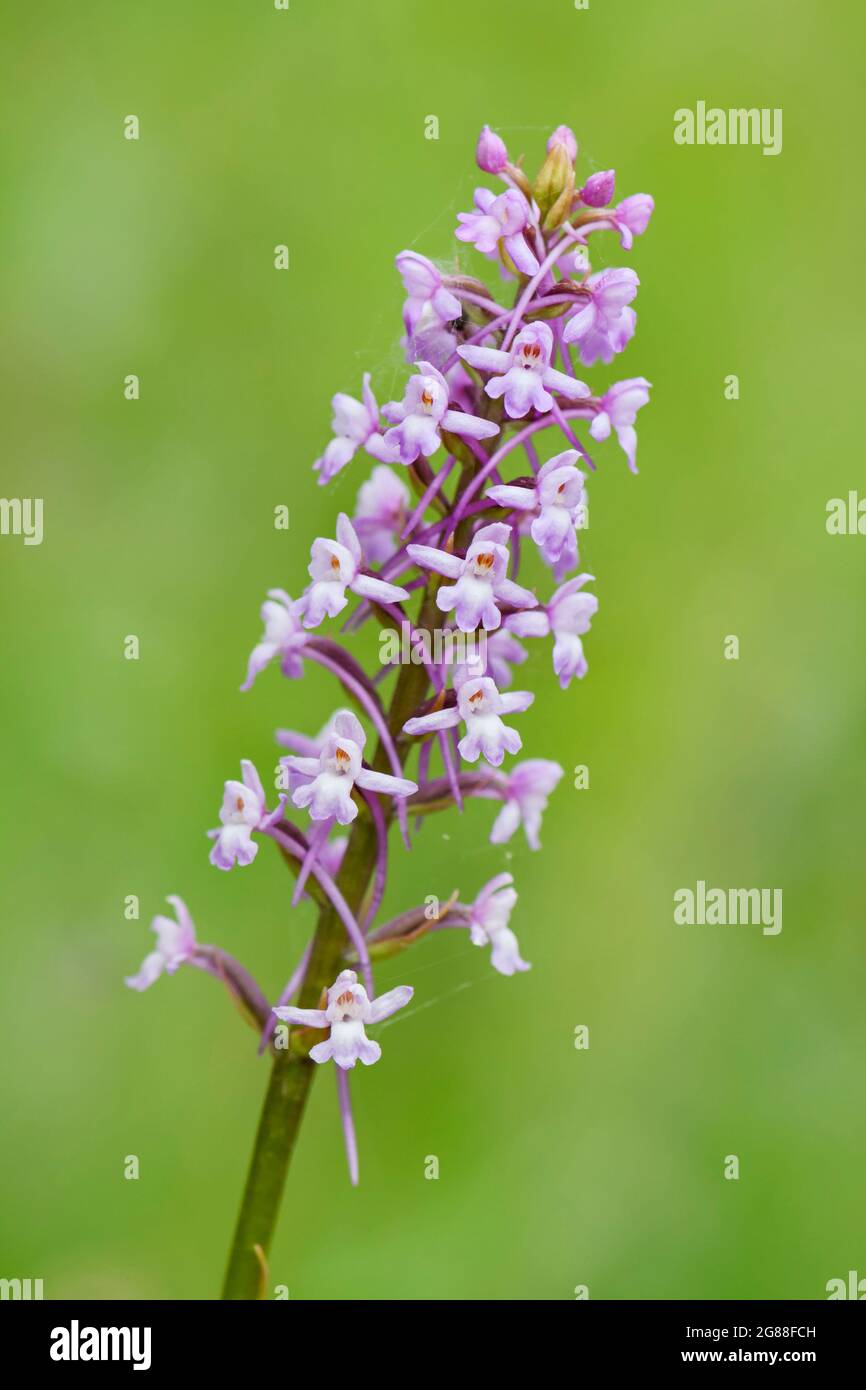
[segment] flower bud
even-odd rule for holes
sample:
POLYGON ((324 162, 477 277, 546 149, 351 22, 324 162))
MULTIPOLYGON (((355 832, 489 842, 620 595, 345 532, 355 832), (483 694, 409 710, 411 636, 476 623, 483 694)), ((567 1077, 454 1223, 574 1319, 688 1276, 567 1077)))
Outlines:
POLYGON ((480 169, 487 173, 496 175, 502 172, 508 162, 508 156, 507 149, 503 140, 485 124, 479 136, 476 149, 476 161, 480 169))
POLYGON ((572 130, 564 125, 560 125, 554 130, 547 143, 547 150, 549 154, 556 145, 561 145, 566 151, 569 160, 573 164, 577 157, 578 147, 576 138, 572 130))
MULTIPOLYGON (((557 141, 551 144, 546 158, 537 176, 533 192, 543 220, 555 205, 570 203, 574 188, 574 168, 565 144, 557 141)), ((566 206, 564 216, 568 210, 566 206)))
POLYGON ((579 192, 579 197, 584 204, 591 207, 603 207, 609 204, 613 197, 615 185, 615 170, 607 170, 592 174, 579 192))
POLYGON ((567 218, 571 211, 574 195, 573 171, 571 176, 562 192, 546 213, 543 220, 542 227, 545 232, 553 231, 561 225, 567 218))

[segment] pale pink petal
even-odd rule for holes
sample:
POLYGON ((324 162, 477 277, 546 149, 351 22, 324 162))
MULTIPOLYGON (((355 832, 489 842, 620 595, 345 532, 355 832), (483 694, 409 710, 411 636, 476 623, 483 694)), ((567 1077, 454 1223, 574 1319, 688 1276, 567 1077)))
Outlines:
POLYGON ((338 517, 336 531, 336 538, 349 552, 356 566, 360 565, 362 558, 361 546, 351 521, 347 514, 341 512, 338 517))
POLYGON ((272 1012, 283 1021, 292 1024, 317 1028, 325 1028, 329 1026, 329 1020, 325 1011, 317 1009, 304 1009, 291 1006, 274 1006, 272 1012))
POLYGON ((554 390, 571 399, 581 399, 590 397, 592 393, 589 386, 585 383, 552 368, 546 368, 542 375, 543 382, 550 390, 554 390))
POLYGON ((430 714, 409 719, 403 726, 403 731, 408 734, 414 736, 458 726, 460 719, 458 709, 454 707, 449 709, 443 709, 430 714))
POLYGON ((401 778, 375 771, 371 769, 362 768, 355 779, 356 785, 367 790, 381 793, 392 796, 408 797, 418 791, 418 784, 408 779, 401 778))
POLYGON ((501 373, 507 371, 510 365, 511 354, 502 350, 473 345, 466 345, 457 348, 458 355, 473 367, 479 370, 490 372, 501 373))
POLYGON ((501 703, 500 708, 502 714, 510 714, 522 712, 531 706, 535 698, 534 693, 527 691, 514 691, 501 694, 500 699, 501 703))
POLYGON ((496 595, 497 599, 508 605, 522 609, 535 607, 539 601, 532 592, 508 579, 501 579, 496 585, 496 595))
POLYGON ((409 598, 409 592, 405 589, 369 575, 358 575, 352 582, 351 589, 357 595, 371 600, 375 602, 398 602, 409 598))
POLYGON ((445 411, 441 421, 441 427, 456 434, 480 440, 496 436, 500 431, 500 426, 494 422, 461 412, 449 409, 445 411))
POLYGON ((414 989, 410 986, 399 986, 370 1001, 369 1005, 364 1017, 364 1022, 368 1024, 378 1023, 389 1016, 408 1003, 414 995, 414 989))
POLYGON ((486 495, 500 506, 522 510, 532 510, 537 506, 534 488, 506 485, 498 485, 488 489, 486 495))
POLYGON ((432 570, 448 578, 456 579, 461 575, 464 562, 460 557, 448 552, 422 545, 410 545, 406 548, 408 554, 414 563, 424 568, 432 570))

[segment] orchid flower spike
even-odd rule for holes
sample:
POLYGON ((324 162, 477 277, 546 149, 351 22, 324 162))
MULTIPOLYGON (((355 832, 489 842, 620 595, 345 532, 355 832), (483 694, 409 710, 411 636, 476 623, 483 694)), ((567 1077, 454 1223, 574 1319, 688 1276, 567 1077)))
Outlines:
POLYGON ((197 950, 195 928, 188 909, 181 898, 171 895, 166 899, 174 910, 177 921, 163 915, 155 916, 150 926, 156 935, 156 948, 146 956, 138 973, 125 979, 126 985, 135 990, 142 991, 152 985, 162 973, 174 974, 181 965, 192 960, 197 950))
POLYGON ((407 734, 417 736, 458 726, 462 721, 467 731, 457 746, 460 754, 467 762, 476 762, 482 754, 491 767, 500 767, 506 753, 515 754, 521 750, 522 740, 518 732, 503 723, 501 715, 522 712, 533 703, 534 695, 527 691, 500 693, 492 677, 472 675, 466 667, 456 667, 454 674, 454 683, 457 696, 456 704, 428 714, 409 719, 403 727, 407 734))
POLYGON ((265 832, 282 817, 285 797, 280 795, 278 807, 272 812, 267 811, 265 793, 258 773, 253 763, 244 759, 241 763, 243 781, 229 780, 225 782, 223 804, 219 814, 222 827, 208 832, 209 837, 215 841, 209 856, 210 862, 220 869, 229 870, 237 863, 243 867, 255 860, 259 846, 252 838, 253 832, 265 832))
POLYGON ((489 438, 499 433, 499 426, 492 422, 461 411, 449 409, 449 385, 442 373, 427 360, 415 363, 419 374, 409 380, 402 402, 391 401, 383 407, 383 415, 395 425, 385 433, 385 461, 411 465, 422 455, 429 458, 441 445, 440 429, 478 440, 489 438))
POLYGON ((363 554, 360 542, 351 521, 345 513, 340 513, 337 523, 337 540, 316 537, 311 548, 311 561, 308 570, 313 582, 306 588, 303 600, 303 626, 308 629, 317 627, 326 616, 334 617, 347 606, 346 589, 373 602, 396 602, 409 598, 408 591, 362 572, 363 554))
POLYGON ((589 670, 580 638, 590 629, 591 621, 598 609, 598 598, 593 594, 580 592, 585 584, 592 581, 594 576, 584 573, 563 584, 555 591, 548 604, 530 613, 515 613, 507 619, 509 629, 520 638, 541 637, 550 634, 554 636, 553 667, 562 689, 566 689, 574 677, 583 678, 589 670))
POLYGON ((589 431, 593 438, 600 441, 607 439, 613 429, 620 445, 626 455, 631 472, 637 472, 636 462, 637 434, 634 427, 638 410, 648 402, 651 384, 643 378, 632 378, 615 383, 601 399, 598 405, 598 410, 590 425, 589 431))
POLYGON ((261 615, 265 628, 263 636, 250 655, 246 679, 240 688, 243 692, 250 689, 257 675, 278 655, 281 659, 281 670, 286 677, 297 679, 303 675, 302 651, 307 639, 302 627, 301 618, 304 606, 303 600, 293 600, 283 589, 271 589, 261 609, 261 615))
POLYGON ((376 401, 370 386, 370 374, 366 372, 362 379, 362 402, 344 393, 336 393, 332 399, 332 429, 334 437, 327 446, 322 456, 314 462, 313 469, 319 473, 318 483, 323 486, 339 473, 351 461, 358 449, 364 448, 378 458, 382 451, 382 436, 379 430, 379 413, 376 401))
POLYGON ((564 774, 564 770, 558 763, 543 759, 529 759, 516 764, 507 776, 504 803, 493 825, 490 836, 490 843, 499 844, 507 842, 522 823, 529 847, 536 851, 540 849, 540 830, 542 817, 547 806, 549 797, 564 774))
POLYGON ((478 529, 464 557, 423 545, 409 545, 406 551, 416 564, 455 580, 456 584, 440 586, 436 596, 437 607, 444 613, 454 611, 458 628, 463 632, 473 632, 480 624, 486 632, 498 628, 502 620, 499 604, 519 609, 532 608, 538 603, 535 595, 506 577, 509 560, 508 541, 511 529, 502 523, 494 523, 478 529))
POLYGON ((330 1029, 329 1038, 313 1046, 309 1054, 313 1061, 320 1064, 332 1059, 344 1070, 353 1069, 358 1059, 365 1065, 371 1065, 381 1058, 381 1046, 366 1037, 365 1026, 381 1022, 410 1001, 415 991, 409 986, 400 986, 374 999, 370 1000, 355 971, 347 969, 341 972, 328 991, 327 1009, 303 1009, 290 1006, 275 1006, 273 1011, 282 1021, 299 1026, 330 1029))
POLYGON ((590 388, 584 383, 550 366, 553 350, 553 333, 547 323, 540 321, 529 324, 517 334, 509 351, 466 344, 457 349, 458 354, 471 366, 482 371, 495 373, 487 383, 485 389, 487 395, 495 399, 504 397, 505 412, 511 419, 522 418, 531 408, 543 414, 552 409, 553 399, 549 392, 555 391, 572 401, 591 397, 590 388))
POLYGON ((358 815, 358 808, 352 796, 353 786, 390 796, 407 797, 419 790, 415 782, 372 770, 363 766, 363 750, 367 737, 357 717, 348 710, 341 710, 335 715, 318 757, 289 756, 282 760, 290 770, 311 779, 296 787, 292 793, 293 804, 300 808, 309 808, 311 820, 322 821, 334 818, 341 826, 351 823, 358 815))
POLYGON ((487 496, 501 506, 532 515, 530 534, 538 546, 544 561, 555 570, 560 578, 578 563, 576 528, 582 520, 585 504, 585 476, 574 466, 579 456, 576 450, 566 450, 547 461, 535 477, 534 486, 498 485, 487 489, 487 496))
POLYGON ((491 963, 497 971, 507 976, 530 969, 530 965, 521 958, 517 938, 508 925, 509 918, 519 896, 512 886, 514 877, 509 873, 503 873, 490 880, 478 894, 470 910, 470 938, 474 945, 483 946, 488 944, 492 946, 491 963))
POLYGON ((530 204, 518 189, 510 188, 498 196, 486 188, 476 188, 474 200, 476 211, 458 214, 458 227, 455 234, 459 240, 472 244, 483 254, 490 256, 496 253, 500 242, 514 266, 523 274, 532 275, 539 269, 538 260, 526 242, 524 232, 533 219, 530 204))
POLYGON ((567 344, 578 342, 582 365, 589 367, 599 360, 609 364, 615 355, 623 350, 634 334, 636 325, 636 313, 628 306, 636 296, 639 284, 637 274, 629 268, 606 270, 589 276, 583 287, 589 291, 590 299, 566 322, 562 340, 567 344))

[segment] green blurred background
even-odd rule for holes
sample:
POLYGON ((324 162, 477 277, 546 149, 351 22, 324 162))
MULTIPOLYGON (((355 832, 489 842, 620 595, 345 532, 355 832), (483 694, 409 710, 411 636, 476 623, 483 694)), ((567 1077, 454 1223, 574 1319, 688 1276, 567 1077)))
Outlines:
POLYGON ((202 936, 244 959, 273 998, 313 927, 312 907, 289 909, 290 880, 275 851, 228 875, 209 868, 205 835, 241 755, 271 768, 277 725, 316 731, 337 701, 324 672, 290 685, 270 670, 247 696, 238 692, 267 586, 301 587, 311 538, 331 528, 367 472, 362 459, 325 492, 309 469, 329 436, 330 396, 371 370, 380 401, 400 390, 398 249, 452 257, 454 213, 471 205, 477 129, 487 120, 534 166, 550 129, 564 120, 579 134, 581 172, 616 166, 619 194, 652 191, 657 213, 627 261, 608 235, 595 263, 633 263, 641 276, 638 334, 621 358, 588 374, 595 386, 643 373, 655 390, 639 421, 639 478, 613 443, 600 446, 583 557, 602 602, 589 642, 590 678, 562 695, 549 672, 549 644, 524 669, 539 698, 520 722, 526 754, 590 766, 590 790, 561 783, 544 822, 544 853, 488 845, 491 806, 429 820, 410 858, 396 848, 386 910, 459 887, 465 897, 506 866, 521 892, 514 924, 533 972, 503 980, 468 940, 447 932, 381 972, 382 988, 409 979, 423 1008, 382 1033, 383 1062, 353 1079, 363 1185, 347 1183, 332 1075, 319 1076, 291 1174, 270 1271, 296 1298, 567 1299, 584 1283, 593 1298, 823 1298, 826 1280, 866 1266, 863 976, 864 538, 827 536, 825 502, 864 483, 859 427, 863 202, 859 3, 640 4, 633 0, 390 3, 154 0, 145 7, 93 1, 79 7, 13 5, 6 13, 2 253, 3 495, 45 497, 44 545, 2 537, 4 819, 2 1276, 44 1277, 47 1298, 213 1297, 218 1291, 267 1074, 251 1038, 214 981, 188 970, 137 997, 121 983, 150 947, 149 921, 170 891, 186 898, 202 936), (674 145, 672 112, 697 103, 784 108, 784 152, 674 145), (782 887, 784 931, 673 925, 672 892, 701 878, 714 885, 782 887), (275 244, 290 246, 290 271, 273 270, 275 244), (739 1155, 740 1181, 723 1180, 724 1155, 739 1155), (291 506, 289 533, 272 528, 277 504, 291 506), (126 374, 141 376, 141 400, 123 399, 126 374), (723 660, 725 635, 740 637, 740 661, 723 660), (128 633, 140 636, 141 660, 122 659, 128 633), (124 1180, 125 1155, 139 1155, 141 1180, 124 1180), (121 136, 129 113, 142 122, 137 144, 121 136), (123 919, 129 893, 141 898, 141 921, 123 919), (740 376, 740 400, 723 398, 726 374, 740 376), (590 1050, 574 1050, 576 1025, 589 1025, 590 1050), (436 1154, 441 1178, 424 1180, 425 1156, 436 1154), (428 114, 440 119, 439 141, 423 138, 428 114))

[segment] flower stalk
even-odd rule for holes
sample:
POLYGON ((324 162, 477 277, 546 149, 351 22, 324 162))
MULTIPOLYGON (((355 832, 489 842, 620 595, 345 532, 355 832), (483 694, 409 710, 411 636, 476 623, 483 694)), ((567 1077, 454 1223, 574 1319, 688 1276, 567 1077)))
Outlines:
POLYGON ((382 1046, 366 1032, 409 1002, 415 992, 408 983, 377 994, 374 969, 388 956, 399 958, 437 929, 463 930, 501 976, 514 978, 531 968, 509 923, 519 898, 510 872, 498 872, 464 901, 456 890, 378 922, 387 887, 392 822, 408 851, 429 813, 462 809, 472 797, 500 803, 488 837, 498 847, 522 829, 531 850, 539 850, 542 815, 564 772, 557 761, 534 757, 512 762, 524 746, 520 720, 536 693, 511 687, 527 641, 553 638, 552 667, 563 691, 588 674, 583 642, 599 604, 579 566, 579 533, 585 524, 587 477, 577 465, 597 469, 579 432, 601 442, 613 434, 636 472, 636 414, 649 400, 649 383, 639 376, 615 382, 599 394, 574 374, 573 352, 585 367, 612 362, 635 336, 638 277, 630 268, 591 272, 588 237, 612 230, 627 251, 649 223, 653 199, 640 193, 613 205, 614 171, 576 178, 577 140, 561 125, 551 135, 540 172, 532 183, 498 134, 485 127, 477 144, 477 165, 506 186, 503 192, 477 187, 472 211, 459 214, 455 238, 492 261, 515 288, 510 309, 474 276, 447 272, 413 250, 395 258, 407 295, 403 310, 404 344, 411 371, 400 398, 378 405, 369 372, 363 376, 360 401, 342 392, 333 397, 333 437, 313 467, 323 487, 364 453, 377 464, 359 491, 354 516, 340 512, 330 535, 311 542, 308 583, 299 599, 273 588, 261 608, 264 633, 250 654, 242 690, 250 690, 270 664, 293 682, 311 661, 328 673, 357 711, 339 707, 317 735, 283 728, 274 805, 252 760, 241 761, 242 780, 227 779, 209 861, 222 872, 253 864, 263 841, 273 843, 293 874, 292 909, 312 900, 318 911, 316 929, 281 990, 266 994, 239 963, 219 947, 200 944, 184 901, 170 897, 175 917, 155 917, 156 945, 128 984, 140 992, 187 963, 220 978, 272 1064, 226 1270, 223 1298, 243 1300, 267 1297, 268 1259, 286 1179, 315 1072, 333 1061, 350 1182, 358 1184, 360 1165, 348 1072, 378 1063, 382 1046), (383 627, 379 671, 368 673, 348 648, 353 634, 373 618, 383 627), (550 430, 554 451, 539 456, 539 436, 550 430), (377 745, 369 761, 364 720, 373 726, 377 745), (340 616, 341 629, 330 637, 318 630, 340 616), (384 700, 393 662, 398 670, 389 701, 384 700), (534 563, 544 579, 524 574, 534 563))

